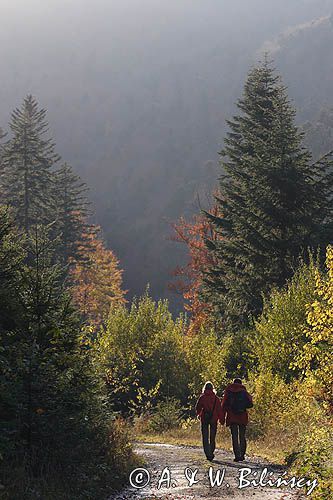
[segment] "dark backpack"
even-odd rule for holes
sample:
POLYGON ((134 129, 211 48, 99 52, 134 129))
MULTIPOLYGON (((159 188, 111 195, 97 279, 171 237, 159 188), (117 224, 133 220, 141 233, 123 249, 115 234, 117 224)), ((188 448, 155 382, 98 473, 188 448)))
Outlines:
POLYGON ((234 414, 241 414, 245 412, 247 408, 251 408, 253 405, 250 401, 245 390, 241 390, 243 391, 235 392, 230 392, 229 395, 229 406, 231 410, 234 414))
POLYGON ((206 424, 210 424, 213 417, 214 412, 216 404, 217 396, 215 396, 214 404, 212 410, 203 410, 203 423, 206 424))

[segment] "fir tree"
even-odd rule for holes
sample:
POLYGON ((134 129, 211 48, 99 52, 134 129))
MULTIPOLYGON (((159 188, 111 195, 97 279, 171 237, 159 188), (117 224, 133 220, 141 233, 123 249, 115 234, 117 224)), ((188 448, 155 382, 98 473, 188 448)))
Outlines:
POLYGON ((89 498, 105 498, 109 495, 110 485, 126 480, 132 461, 132 454, 125 434, 116 422, 111 422, 111 408, 107 396, 103 367, 93 348, 95 341, 89 337, 89 331, 82 331, 82 325, 63 283, 63 270, 54 257, 59 242, 49 237, 50 227, 35 226, 22 238, 13 225, 8 209, 0 209, 0 459, 0 472, 8 498, 46 498, 51 490, 57 498, 80 498, 83 490, 89 498), (17 482, 18 470, 20 478, 17 482))
POLYGON ((17 224, 28 232, 32 225, 51 222, 55 217, 54 183, 52 173, 52 167, 58 161, 59 157, 54 151, 54 144, 51 139, 47 137, 48 127, 46 120, 46 111, 39 108, 37 100, 29 94, 24 100, 22 106, 13 111, 10 126, 12 137, 3 145, 1 172, 1 192, 2 202, 9 204, 14 207, 17 224))
POLYGON ((216 241, 207 241, 214 263, 206 275, 204 293, 206 300, 214 306, 216 314, 226 327, 232 328, 247 324, 250 316, 258 314, 262 309, 262 296, 274 286, 282 286, 291 275, 300 255, 306 255, 309 247, 325 246, 329 240, 332 224, 332 176, 329 172, 331 162, 329 156, 312 165, 310 153, 302 147, 302 135, 295 125, 295 111, 289 102, 285 88, 269 63, 265 62, 251 71, 245 84, 243 97, 238 103, 240 114, 228 122, 230 129, 225 140, 225 149, 221 152, 223 173, 220 179, 220 194, 217 198, 220 215, 206 214, 220 236, 216 241))
POLYGON ((6 134, 0 126, 0 140, 3 139, 6 135, 6 134))
POLYGON ((58 253, 63 263, 67 264, 70 260, 79 258, 84 246, 84 235, 88 230, 88 226, 86 220, 89 214, 88 208, 89 204, 86 197, 87 187, 73 171, 70 165, 66 163, 56 172, 55 181, 55 191, 57 203, 57 222, 55 226, 56 231, 60 234, 60 241, 58 253))
POLYGON ((6 368, 7 364, 6 360, 3 354, 5 346, 4 340, 6 331, 16 328, 17 319, 20 314, 20 310, 15 291, 15 286, 17 279, 17 274, 22 264, 24 254, 21 247, 20 238, 15 230, 13 222, 7 207, 0 207, 0 387, 1 385, 1 375, 6 368))
POLYGON ((79 319, 72 306, 70 298, 62 283, 62 270, 60 266, 53 263, 56 243, 48 238, 48 228, 36 225, 30 232, 23 247, 25 252, 25 261, 21 264, 11 288, 18 305, 14 324, 1 332, 1 344, 2 348, 0 360, 4 368, 0 375, 0 425, 1 431, 0 448, 7 460, 12 460, 13 456, 20 457, 22 464, 36 475, 40 474, 44 466, 53 467, 60 465, 65 468, 79 462, 82 458, 89 439, 91 452, 94 448, 93 442, 97 431, 95 425, 103 426, 99 419, 107 417, 98 402, 98 398, 103 398, 102 379, 93 381, 94 376, 89 361, 89 354, 82 339, 79 319))

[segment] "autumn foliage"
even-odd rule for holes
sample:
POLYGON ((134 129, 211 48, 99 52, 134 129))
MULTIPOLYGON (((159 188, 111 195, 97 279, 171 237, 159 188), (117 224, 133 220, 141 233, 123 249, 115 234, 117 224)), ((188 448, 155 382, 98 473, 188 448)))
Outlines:
POLYGON ((332 308, 333 300, 333 247, 328 245, 326 253, 326 266, 327 270, 326 274, 320 273, 319 269, 315 269, 316 296, 314 301, 307 305, 307 320, 308 326, 305 330, 307 341, 303 348, 303 355, 298 361, 298 366, 300 366, 308 376, 313 376, 319 383, 322 387, 322 395, 324 400, 328 403, 331 415, 333 415, 333 312, 332 308))
POLYGON ((124 297, 126 293, 122 288, 122 271, 119 267, 119 262, 114 253, 110 250, 104 247, 104 243, 100 236, 100 227, 94 227, 85 234, 83 239, 85 243, 82 247, 81 254, 83 257, 73 263, 71 275, 73 281, 72 294, 74 302, 88 323, 94 325, 99 325, 108 315, 111 305, 120 305, 126 302, 124 297))
MULTIPOLYGON (((203 301, 200 295, 204 274, 208 267, 213 264, 211 254, 208 250, 205 242, 207 239, 214 241, 219 237, 212 224, 203 213, 193 216, 192 221, 187 221, 182 216, 177 223, 172 224, 174 235, 170 238, 174 241, 186 244, 189 258, 186 266, 179 266, 172 272, 176 280, 169 285, 170 289, 182 294, 185 300, 185 308, 191 315, 190 333, 195 333, 207 319, 209 311, 209 305, 203 301)), ((210 211, 213 215, 217 215, 218 208, 214 205, 210 211)))

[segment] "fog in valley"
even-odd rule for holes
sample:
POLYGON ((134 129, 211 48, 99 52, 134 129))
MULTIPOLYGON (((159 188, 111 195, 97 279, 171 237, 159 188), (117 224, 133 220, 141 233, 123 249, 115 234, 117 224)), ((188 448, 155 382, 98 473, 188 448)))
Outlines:
POLYGON ((218 155, 226 129, 225 120, 231 116, 249 68, 268 51, 289 90, 298 112, 298 121, 306 132, 306 139, 315 157, 333 147, 333 0, 95 0, 1 1, 0 59, 1 63, 0 108, 0 125, 5 131, 13 108, 19 105, 26 94, 31 93, 48 112, 50 128, 62 158, 70 163, 88 185, 95 212, 93 221, 102 226, 106 241, 116 254, 124 271, 124 285, 129 291, 129 297, 143 292, 149 281, 153 297, 169 296, 175 310, 178 300, 167 289, 172 270, 186 259, 184 249, 170 240, 170 222, 198 211, 198 198, 204 207, 219 176, 218 155))

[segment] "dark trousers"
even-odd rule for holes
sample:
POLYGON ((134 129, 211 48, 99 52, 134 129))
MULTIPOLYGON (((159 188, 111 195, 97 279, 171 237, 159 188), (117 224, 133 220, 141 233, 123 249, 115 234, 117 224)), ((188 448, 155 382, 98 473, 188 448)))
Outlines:
POLYGON ((202 438, 204 451, 207 458, 209 459, 213 458, 214 450, 215 452, 216 442, 217 422, 215 423, 206 424, 202 422, 201 425, 202 438))
POLYGON ((243 458, 245 454, 246 450, 246 425, 238 424, 231 424, 230 427, 232 437, 232 441, 233 449, 235 456, 236 459, 243 458))

